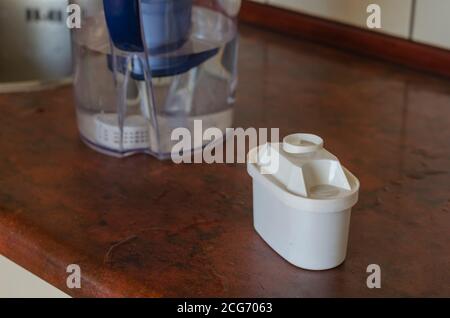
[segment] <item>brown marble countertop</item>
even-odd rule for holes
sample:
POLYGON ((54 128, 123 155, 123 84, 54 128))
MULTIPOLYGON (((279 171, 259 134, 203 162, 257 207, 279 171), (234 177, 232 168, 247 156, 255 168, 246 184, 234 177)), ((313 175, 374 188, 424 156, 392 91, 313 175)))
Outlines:
POLYGON ((251 180, 244 165, 177 165, 141 155, 121 160, 104 156, 89 149, 80 141, 76 126, 71 87, 36 93, 0 95, 0 253, 73 296, 243 296, 247 297, 386 296, 450 296, 450 81, 291 38, 242 26, 239 93, 235 114, 235 127, 281 127, 281 135, 297 132, 313 132, 323 137, 327 148, 341 159, 342 163, 361 180, 360 202, 353 208, 347 261, 337 269, 320 272, 302 270, 287 263, 265 244, 253 229, 251 180), (66 286, 66 266, 74 263, 82 266, 82 289, 69 291, 66 286), (366 285, 368 264, 380 264, 382 272, 382 288, 370 290, 366 285))

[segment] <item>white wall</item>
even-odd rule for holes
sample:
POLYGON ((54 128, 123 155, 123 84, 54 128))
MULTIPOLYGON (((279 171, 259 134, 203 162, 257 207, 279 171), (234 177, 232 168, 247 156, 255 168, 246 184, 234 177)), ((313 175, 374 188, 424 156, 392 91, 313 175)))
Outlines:
POLYGON ((409 37, 410 21, 412 6, 412 0, 252 0, 255 1, 265 3, 275 6, 288 9, 295 11, 305 13, 314 16, 324 18, 343 23, 364 28, 367 28, 366 22, 368 15, 366 11, 368 5, 374 3, 379 4, 382 10, 382 29, 376 30, 377 31, 404 38, 409 37))
POLYGON ((416 11, 414 23, 413 40, 419 42, 436 46, 448 49, 450 49, 450 0, 417 0, 416 11))
POLYGON ((372 3, 379 4, 382 10, 382 29, 376 31, 403 38, 443 48, 450 49, 450 0, 255 0, 251 0, 256 2, 265 3, 275 6, 355 26, 367 29, 366 22, 368 15, 366 11, 367 6, 372 3), (416 4, 413 18, 413 4, 416 1, 416 4), (413 19, 413 26, 410 25, 413 19), (410 34, 412 29, 414 33, 410 34))

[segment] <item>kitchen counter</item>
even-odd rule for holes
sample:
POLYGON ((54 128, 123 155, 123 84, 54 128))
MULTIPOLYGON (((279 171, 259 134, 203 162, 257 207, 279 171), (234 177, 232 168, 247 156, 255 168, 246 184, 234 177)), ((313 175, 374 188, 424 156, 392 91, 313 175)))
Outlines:
POLYGON ((121 160, 104 156, 91 150, 80 141, 76 126, 72 89, 68 87, 37 93, 0 95, 0 253, 72 296, 184 296, 306 297, 329 296, 450 296, 450 80, 437 78, 330 48, 243 26, 240 62, 240 84, 235 116, 235 127, 279 127, 281 136, 296 132, 312 132, 324 138, 326 148, 339 157, 342 163, 361 180, 360 200, 353 210, 346 263, 335 269, 321 272, 308 271, 294 267, 277 255, 254 231, 252 223, 252 185, 244 164, 179 165, 142 155, 121 160), (82 289, 68 289, 66 285, 68 264, 79 264, 82 272, 82 289), (381 266, 382 289, 369 289, 366 285, 368 264, 377 264, 381 266))

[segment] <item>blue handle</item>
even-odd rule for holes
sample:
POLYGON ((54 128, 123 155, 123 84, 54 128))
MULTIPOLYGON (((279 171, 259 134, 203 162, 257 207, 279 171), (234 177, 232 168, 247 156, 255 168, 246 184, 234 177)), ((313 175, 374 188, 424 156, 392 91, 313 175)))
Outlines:
POLYGON ((129 52, 144 52, 144 46, 141 29, 140 18, 140 11, 139 0, 103 0, 106 20, 111 39, 115 46, 121 50, 129 52))

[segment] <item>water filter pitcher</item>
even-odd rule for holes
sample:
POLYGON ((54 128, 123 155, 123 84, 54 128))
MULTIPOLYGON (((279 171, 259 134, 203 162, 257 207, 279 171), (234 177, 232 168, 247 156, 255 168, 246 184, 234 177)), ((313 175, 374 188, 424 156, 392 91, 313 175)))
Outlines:
MULTIPOLYGON (((179 141, 171 139, 174 129, 183 128, 193 131, 194 121, 201 120, 203 130, 213 127, 223 130, 232 125, 232 112, 237 82, 237 17, 240 7, 240 0, 74 0, 70 3, 80 5, 82 14, 81 28, 73 30, 74 66, 74 80, 78 125, 83 141, 91 147, 106 154, 122 157, 137 153, 147 153, 163 159, 171 156, 173 146, 179 141)), ((192 140, 192 151, 205 146, 203 140, 192 140)))

